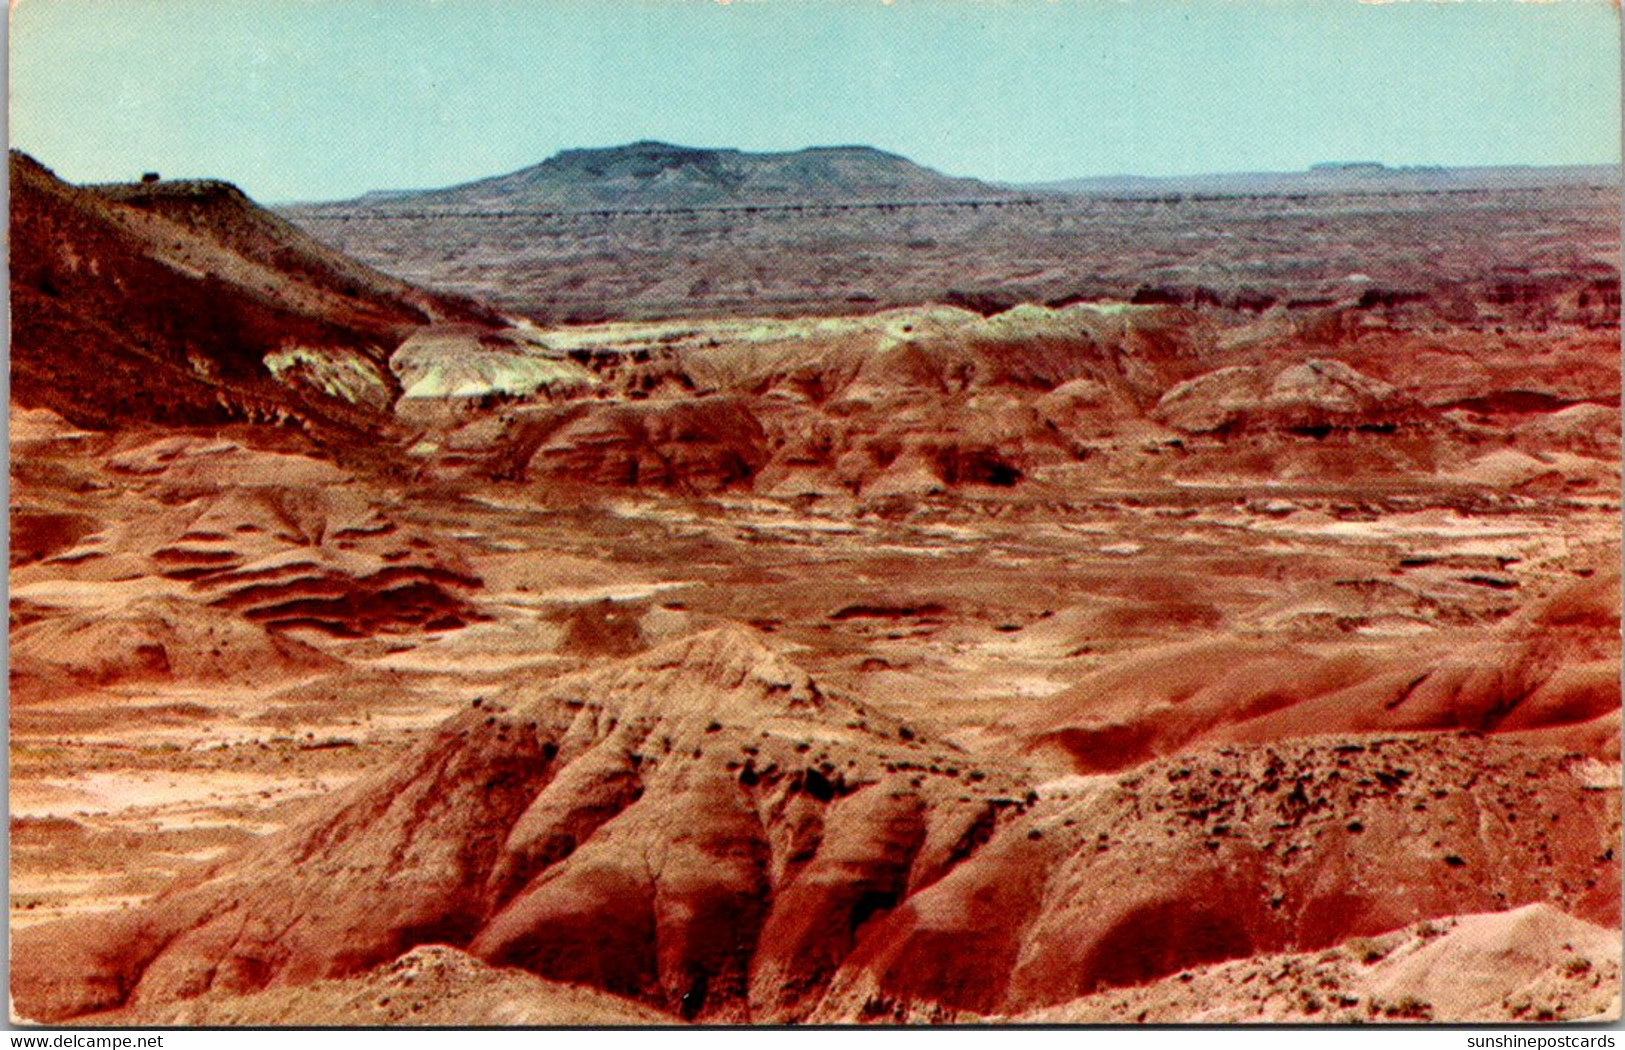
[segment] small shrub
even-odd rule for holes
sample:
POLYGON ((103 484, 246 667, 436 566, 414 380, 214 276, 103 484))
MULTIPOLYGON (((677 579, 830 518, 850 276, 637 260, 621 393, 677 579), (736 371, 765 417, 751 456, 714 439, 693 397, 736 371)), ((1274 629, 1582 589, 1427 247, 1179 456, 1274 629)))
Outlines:
POLYGON ((1388 1016, 1408 1019, 1425 1020, 1431 1019, 1433 1012, 1431 1004, 1412 995, 1407 995, 1388 1009, 1388 1016))
POLYGON ((1384 1002, 1376 997, 1369 1000, 1367 1006, 1368 1013, 1374 1017, 1379 1015, 1392 1020, 1431 1020, 1433 1015, 1433 1008, 1431 1004, 1413 995, 1407 995, 1395 1002, 1384 1002))
POLYGON ((1387 950, 1375 939, 1368 937, 1357 937, 1351 939, 1346 943, 1346 947, 1351 955, 1365 965, 1370 965, 1379 961, 1386 956, 1387 950))

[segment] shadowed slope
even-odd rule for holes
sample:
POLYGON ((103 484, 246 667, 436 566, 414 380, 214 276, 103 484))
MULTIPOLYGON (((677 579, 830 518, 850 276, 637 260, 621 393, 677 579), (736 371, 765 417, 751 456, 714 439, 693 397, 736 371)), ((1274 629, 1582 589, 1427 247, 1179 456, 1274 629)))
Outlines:
POLYGON ((325 249, 222 183, 190 183, 97 190, 68 186, 24 154, 11 154, 12 397, 23 406, 52 408, 76 424, 103 427, 138 421, 181 423, 305 420, 319 427, 376 430, 399 390, 386 365, 388 351, 410 330, 440 314, 476 320, 487 316, 474 307, 438 300, 325 249))

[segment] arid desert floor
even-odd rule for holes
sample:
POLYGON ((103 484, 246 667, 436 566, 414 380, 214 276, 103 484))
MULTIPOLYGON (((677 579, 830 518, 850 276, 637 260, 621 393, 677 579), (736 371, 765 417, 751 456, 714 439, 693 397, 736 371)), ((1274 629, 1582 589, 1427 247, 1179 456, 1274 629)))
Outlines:
MULTIPOLYGON (((1209 237, 1145 291, 1004 301, 1010 282, 945 301, 752 311, 729 300, 705 316, 648 317, 652 292, 594 325, 531 316, 411 265, 412 286, 342 256, 218 183, 75 188, 14 153, 10 633, 11 996, 17 1019, 70 1024, 410 1024, 1498 1022, 1616 1018, 1620 1009, 1620 385, 1617 204, 1568 188, 1460 200, 1436 274, 1417 226, 1388 222, 1453 203, 1404 195, 1340 204, 1315 220, 1333 241, 1344 211, 1388 267, 1384 284, 1301 270, 1298 238, 1254 268, 1268 301, 1169 280, 1232 280, 1273 228, 1213 204, 1205 230, 1247 229, 1245 257, 1209 237)), ((1175 252, 1164 214, 1143 243, 1175 252)))

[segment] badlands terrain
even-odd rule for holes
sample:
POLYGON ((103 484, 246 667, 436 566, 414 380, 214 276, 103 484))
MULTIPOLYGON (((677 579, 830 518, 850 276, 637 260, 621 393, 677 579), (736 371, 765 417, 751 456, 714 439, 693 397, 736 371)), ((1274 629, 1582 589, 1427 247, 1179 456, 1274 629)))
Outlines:
POLYGON ((643 144, 413 203, 399 194, 272 214, 219 182, 74 187, 13 153, 10 658, 11 989, 14 1017, 47 1024, 1336 1023, 1584 1020, 1620 1011, 1620 399, 1618 200, 1582 183, 1135 202, 1066 198, 936 183, 899 158, 841 151, 814 194, 802 160, 682 157, 643 144), (637 193, 702 177, 735 189, 674 200, 637 193), (517 189, 544 215, 467 217, 517 189), (387 231, 473 238, 453 254, 387 231))
POLYGON ((1410 308, 1410 324, 1473 324, 1486 319, 1484 306, 1510 297, 1551 302, 1555 282, 1603 298, 1618 296, 1618 167, 1461 169, 1331 165, 1305 172, 1162 179, 1105 179, 1017 188, 943 177, 894 155, 856 146, 764 155, 639 142, 615 149, 566 151, 529 169, 441 191, 373 193, 352 201, 283 206, 278 213, 353 257, 410 281, 459 292, 548 323, 729 315, 848 315, 935 302, 989 313, 1025 303, 1056 306, 1099 300, 1222 308, 1244 314, 1315 311, 1351 301, 1387 313, 1410 308))

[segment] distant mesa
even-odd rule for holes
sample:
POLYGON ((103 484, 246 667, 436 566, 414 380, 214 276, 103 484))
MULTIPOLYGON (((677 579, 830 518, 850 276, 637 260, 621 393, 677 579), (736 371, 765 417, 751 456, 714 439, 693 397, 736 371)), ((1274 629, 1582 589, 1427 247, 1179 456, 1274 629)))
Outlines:
POLYGON ((594 210, 848 203, 891 203, 1005 199, 1016 194, 974 179, 949 177, 890 152, 859 145, 812 147, 790 152, 749 152, 728 148, 698 148, 653 141, 641 141, 618 147, 565 150, 536 165, 512 173, 445 188, 421 191, 377 190, 354 200, 313 207, 331 210, 416 211, 594 210))
POLYGON ((1411 165, 1391 167, 1379 161, 1362 160, 1360 161, 1342 161, 1322 162, 1311 165, 1309 170, 1311 174, 1335 174, 1359 176, 1363 175, 1374 176, 1397 174, 1431 176, 1448 176, 1454 169, 1438 165, 1411 165))
POLYGON ((1390 170, 1384 163, 1373 161, 1352 161, 1324 162, 1313 164, 1310 168, 1310 172, 1349 174, 1380 174, 1390 170))
POLYGON ((1618 184, 1620 169, 1614 165, 1462 167, 1431 165, 1392 166, 1372 160, 1314 162, 1307 170, 1222 173, 1164 176, 1112 175, 1061 180, 1013 188, 1092 196, 1166 196, 1233 197, 1354 193, 1427 192, 1439 190, 1501 190, 1561 186, 1612 187, 1618 184))

